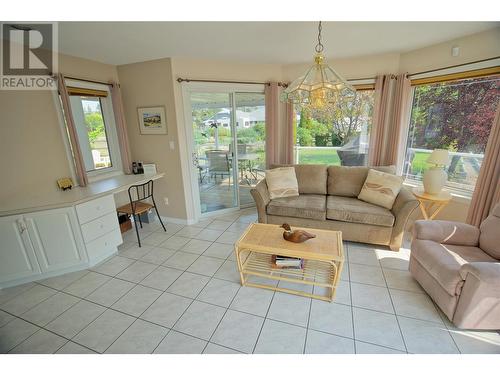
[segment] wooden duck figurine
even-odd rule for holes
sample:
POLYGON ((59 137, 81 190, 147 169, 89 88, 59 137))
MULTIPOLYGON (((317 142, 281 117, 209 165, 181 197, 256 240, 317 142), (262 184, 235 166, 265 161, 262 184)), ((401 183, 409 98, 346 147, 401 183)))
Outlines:
POLYGON ((283 238, 288 241, 296 243, 301 243, 317 236, 315 235, 307 232, 303 230, 293 230, 292 232, 290 225, 286 223, 285 223, 280 226, 286 230, 283 233, 283 238))

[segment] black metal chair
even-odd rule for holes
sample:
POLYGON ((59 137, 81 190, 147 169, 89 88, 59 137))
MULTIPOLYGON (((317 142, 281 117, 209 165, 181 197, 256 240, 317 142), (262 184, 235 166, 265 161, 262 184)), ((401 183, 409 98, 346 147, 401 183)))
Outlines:
POLYGON ((166 230, 157 209, 153 194, 153 180, 150 180, 144 184, 134 185, 130 186, 128 190, 129 199, 130 203, 120 207, 116 210, 120 213, 125 213, 133 216, 139 247, 141 247, 140 239, 137 222, 138 220, 142 229, 143 226, 140 215, 148 211, 153 207, 165 232, 166 230), (145 202, 143 202, 151 197, 152 204, 145 202))

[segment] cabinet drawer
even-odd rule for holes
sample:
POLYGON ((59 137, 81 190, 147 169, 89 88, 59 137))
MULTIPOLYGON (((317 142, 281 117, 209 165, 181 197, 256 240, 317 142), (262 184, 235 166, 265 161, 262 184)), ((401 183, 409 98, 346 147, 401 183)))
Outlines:
POLYGON ((116 229, 86 244, 87 252, 89 259, 98 259, 109 254, 114 251, 119 244, 122 243, 122 239, 120 231, 116 229))
POLYGON ((117 216, 117 215, 114 211, 106 215, 82 225, 81 226, 84 242, 87 243, 115 229, 119 230, 119 226, 117 216))
POLYGON ((95 219, 101 217, 106 214, 111 212, 115 212, 116 209, 114 199, 112 195, 108 195, 94 200, 77 205, 76 207, 77 215, 81 225, 95 219))

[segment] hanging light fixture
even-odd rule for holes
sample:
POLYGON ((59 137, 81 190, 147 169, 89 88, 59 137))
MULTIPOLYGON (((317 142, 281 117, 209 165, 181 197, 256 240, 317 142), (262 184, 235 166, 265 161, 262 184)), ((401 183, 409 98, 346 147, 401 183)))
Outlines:
POLYGON ((356 94, 355 88, 351 85, 328 65, 323 54, 324 47, 321 40, 322 24, 320 20, 318 28, 318 42, 315 47, 314 63, 307 71, 304 75, 293 81, 281 95, 282 101, 287 101, 292 103, 319 109, 339 103, 340 99, 350 95, 354 100, 356 94))

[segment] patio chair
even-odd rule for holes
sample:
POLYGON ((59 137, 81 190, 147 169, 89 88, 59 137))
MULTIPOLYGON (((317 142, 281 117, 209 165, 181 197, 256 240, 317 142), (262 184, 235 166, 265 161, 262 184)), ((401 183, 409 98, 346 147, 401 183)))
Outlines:
POLYGON ((226 174, 229 179, 228 185, 231 186, 231 164, 228 156, 228 152, 223 150, 212 150, 206 151, 206 155, 208 162, 208 170, 211 177, 215 177, 215 181, 217 181, 217 175, 220 175, 222 179, 226 174))

